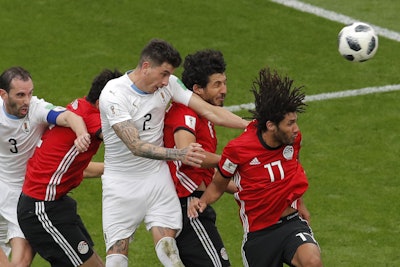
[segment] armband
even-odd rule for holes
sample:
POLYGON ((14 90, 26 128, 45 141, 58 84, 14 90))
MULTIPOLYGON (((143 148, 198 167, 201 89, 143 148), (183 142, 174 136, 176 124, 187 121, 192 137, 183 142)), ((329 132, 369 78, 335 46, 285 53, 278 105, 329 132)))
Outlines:
POLYGON ((59 115, 65 111, 65 110, 60 111, 50 110, 47 116, 47 121, 48 123, 56 125, 56 120, 59 115))

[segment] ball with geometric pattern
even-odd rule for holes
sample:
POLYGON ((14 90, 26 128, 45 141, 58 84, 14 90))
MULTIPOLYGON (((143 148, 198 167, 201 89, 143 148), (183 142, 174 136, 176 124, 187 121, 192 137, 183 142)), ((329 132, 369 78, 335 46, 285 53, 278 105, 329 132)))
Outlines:
POLYGON ((357 62, 362 62, 366 61, 370 59, 374 56, 377 51, 378 47, 378 37, 373 28, 368 24, 361 22, 355 22, 346 26, 339 32, 338 37, 338 50, 341 55, 345 58, 350 61, 357 62))

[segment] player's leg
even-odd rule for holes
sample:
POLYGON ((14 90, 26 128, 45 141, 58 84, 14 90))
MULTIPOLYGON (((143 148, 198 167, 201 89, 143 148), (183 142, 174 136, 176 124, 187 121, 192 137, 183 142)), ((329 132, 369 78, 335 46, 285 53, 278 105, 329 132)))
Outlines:
POLYGON ((184 267, 184 266, 179 256, 179 252, 176 243, 175 236, 177 231, 167 228, 155 226, 151 228, 151 230, 155 246, 156 253, 161 263, 166 267, 184 267))
POLYGON ((148 183, 145 188, 149 188, 146 200, 148 209, 144 220, 147 229, 151 231, 157 255, 161 263, 165 266, 177 267, 184 266, 179 256, 179 252, 177 247, 175 238, 178 231, 182 230, 182 214, 179 200, 176 193, 176 190, 170 175, 168 164, 164 163, 160 165, 160 170, 147 179, 148 183))
POLYGON ((106 267, 110 267, 119 266, 124 267, 128 266, 128 249, 134 233, 142 222, 146 212, 146 204, 147 194, 146 180, 142 175, 137 176, 133 173, 128 176, 102 176, 103 186, 102 217, 104 237, 107 255, 106 258, 106 267))
POLYGON ((261 267, 283 267, 283 262, 279 255, 281 255, 282 247, 282 241, 283 237, 279 235, 276 230, 277 226, 275 225, 270 227, 253 232, 248 233, 244 238, 242 249, 242 255, 244 266, 261 267))
POLYGON ((307 243, 298 247, 294 256, 292 260, 292 264, 295 266, 300 267, 322 267, 323 265, 321 259, 320 251, 319 247, 315 244, 311 243, 307 243))
POLYGON ((306 221, 297 216, 291 219, 286 223, 282 227, 287 234, 283 233, 282 235, 287 236, 287 240, 288 240, 284 249, 283 257, 284 257, 286 263, 290 264, 297 267, 321 267, 323 266, 321 258, 320 249, 318 244, 314 237, 311 229, 306 221))
POLYGON ((215 224, 216 218, 216 214, 213 208, 209 206, 201 213, 200 213, 198 218, 193 218, 189 219, 187 215, 187 205, 190 201, 192 197, 180 198, 183 217, 183 227, 181 232, 176 239, 181 259, 185 266, 198 267, 208 267, 221 266, 226 267, 230 266, 229 259, 220 235, 215 224))
POLYGON ((33 259, 34 254, 32 249, 29 243, 25 238, 24 234, 19 224, 17 214, 17 205, 20 195, 20 190, 13 189, 9 189, 7 198, 6 203, 2 211, 3 215, 7 222, 7 237, 11 250, 10 263, 11 261, 12 266, 30 266, 33 259))
POLYGON ((8 267, 10 263, 9 262, 8 256, 10 255, 11 249, 9 245, 10 244, 6 244, 7 236, 7 222, 6 222, 4 217, 0 215, 0 266, 3 266, 8 267))
MULTIPOLYGON (((58 200, 49 202, 36 200, 22 194, 18 206, 18 217, 21 228, 34 251, 38 253, 54 267, 68 267, 81 266, 94 256, 93 246, 93 242, 86 230, 78 214, 76 214, 76 203, 72 198, 65 196, 58 200)), ((93 261, 94 265, 85 265, 88 266, 104 266, 93 261)))
POLYGON ((109 244, 108 245, 106 241, 106 247, 111 246, 107 249, 106 262, 105 267, 128 267, 128 260, 129 242, 129 238, 124 238, 126 239, 117 240, 114 244, 109 244))
POLYGON ((10 267, 13 266, 9 263, 8 258, 7 256, 1 248, 0 249, 0 266, 5 267, 10 267))
POLYGON ((31 265, 33 258, 34 254, 32 249, 28 241, 24 238, 19 237, 15 237, 10 240, 11 250, 11 266, 25 266, 27 267, 31 265))

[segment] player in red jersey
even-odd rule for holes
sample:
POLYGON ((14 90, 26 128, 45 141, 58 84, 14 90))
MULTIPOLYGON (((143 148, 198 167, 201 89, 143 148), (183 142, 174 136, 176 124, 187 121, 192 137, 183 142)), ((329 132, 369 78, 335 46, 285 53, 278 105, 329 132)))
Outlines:
POLYGON ((84 171, 97 151, 102 141, 101 124, 98 103, 99 96, 106 83, 111 79, 119 77, 121 73, 117 71, 104 70, 94 80, 87 96, 76 100, 67 106, 67 109, 82 117, 91 136, 91 142, 86 152, 80 154, 74 145, 75 135, 71 129, 57 126, 50 128, 43 134, 41 142, 36 149, 32 158, 28 161, 26 175, 17 209, 18 219, 21 228, 34 251, 38 252, 43 258, 50 262, 52 267, 85 266, 104 266, 102 260, 93 250, 93 243, 77 212, 76 202, 67 194, 81 183, 84 171))
MULTIPOLYGON (((215 224, 216 216, 214 209, 210 206, 197 218, 189 219, 187 215, 187 207, 192 197, 200 197, 211 181, 220 158, 220 155, 215 154, 217 146, 217 138, 213 123, 198 114, 193 109, 173 101, 165 116, 164 129, 164 146, 170 148, 183 148, 194 142, 200 143, 208 156, 203 160, 202 168, 198 168, 184 164, 180 161, 169 161, 168 163, 181 204, 183 219, 182 231, 176 239, 180 257, 185 266, 198 267, 230 266, 228 255, 215 224)), ((223 106, 224 101, 227 91, 225 70, 226 66, 222 53, 218 51, 205 49, 187 56, 183 66, 182 81, 186 87, 209 103, 216 106, 223 106)), ((238 190, 232 182, 233 190, 238 190)))
POLYGON ((308 187, 308 181, 299 160, 299 155, 301 140, 301 135, 297 122, 297 113, 303 112, 305 107, 304 99, 305 95, 301 91, 301 87, 291 89, 293 81, 287 77, 283 78, 279 76, 277 72, 264 69, 259 72, 259 77, 253 84, 252 91, 255 97, 254 121, 250 123, 245 132, 237 138, 229 142, 223 151, 216 175, 201 198, 192 200, 188 213, 190 217, 197 217, 208 205, 218 200, 225 190, 231 178, 233 178, 239 190, 234 195, 240 209, 240 216, 244 231, 242 254, 244 266, 261 267, 282 267, 284 262, 290 266, 305 267, 322 267, 320 249, 306 220, 299 215, 299 205, 302 205, 301 199, 308 187))

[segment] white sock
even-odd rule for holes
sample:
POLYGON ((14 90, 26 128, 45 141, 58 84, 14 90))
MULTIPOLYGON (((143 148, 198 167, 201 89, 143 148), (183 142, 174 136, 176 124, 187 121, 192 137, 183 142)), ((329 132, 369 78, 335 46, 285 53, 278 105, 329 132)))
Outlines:
POLYGON ((106 260, 105 267, 128 267, 128 259, 125 255, 121 254, 111 254, 106 256, 106 260))
POLYGON ((161 263, 166 267, 184 267, 184 266, 179 256, 179 252, 176 243, 175 239, 171 237, 162 237, 157 243, 155 249, 158 257, 161 263))

